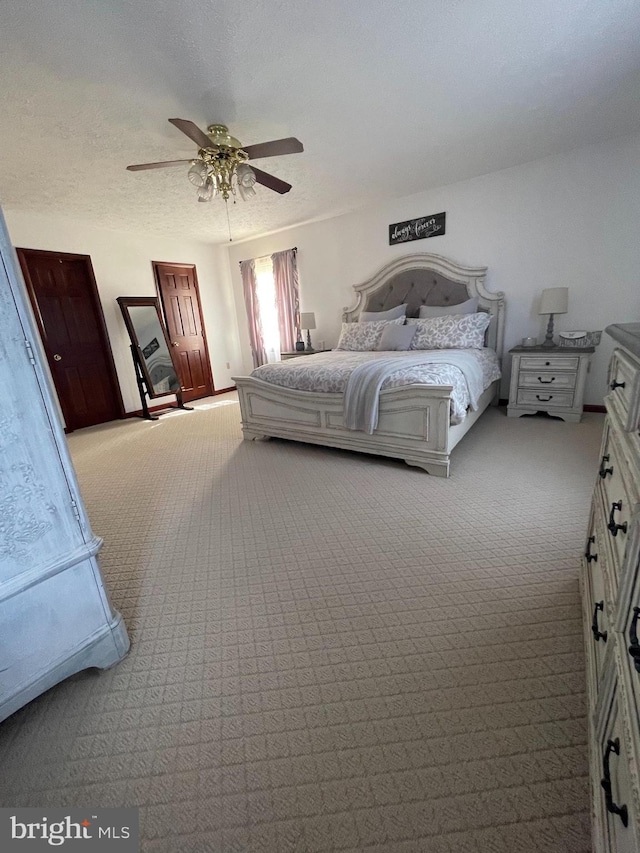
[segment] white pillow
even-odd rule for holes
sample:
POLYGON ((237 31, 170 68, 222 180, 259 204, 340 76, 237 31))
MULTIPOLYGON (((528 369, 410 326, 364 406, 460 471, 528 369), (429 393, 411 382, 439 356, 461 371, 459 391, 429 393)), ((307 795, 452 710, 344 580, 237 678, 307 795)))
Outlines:
POLYGON ((407 304, 403 304, 385 311, 373 312, 361 312, 358 319, 359 322, 375 322, 395 320, 406 315, 407 304))
POLYGON ((450 315, 471 314, 477 312, 479 299, 476 296, 461 303, 443 306, 435 306, 421 305, 419 312, 419 318, 422 319, 450 315))
POLYGON ((411 344, 411 350, 420 350, 450 348, 484 348, 484 334, 491 320, 491 314, 479 312, 474 314, 460 315, 449 315, 427 319, 408 319, 407 324, 418 326, 417 331, 411 344))
POLYGON ((405 320, 404 316, 399 318, 388 321, 376 322, 367 322, 343 323, 339 341, 336 349, 350 351, 372 351, 376 350, 382 336, 384 328, 389 325, 403 325, 405 320))

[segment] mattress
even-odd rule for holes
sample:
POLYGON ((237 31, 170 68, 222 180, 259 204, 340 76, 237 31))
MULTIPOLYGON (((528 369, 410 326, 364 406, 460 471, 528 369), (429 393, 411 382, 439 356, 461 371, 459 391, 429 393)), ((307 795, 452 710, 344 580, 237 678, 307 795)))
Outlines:
MULTIPOLYGON (((407 367, 390 374, 383 384, 381 390, 415 384, 430 386, 445 385, 452 386, 451 403, 451 424, 460 423, 464 418, 470 403, 467 383, 461 370, 452 364, 429 364, 423 362, 429 351, 356 352, 333 350, 329 352, 302 356, 281 362, 262 365, 252 371, 252 376, 265 382, 300 391, 335 393, 344 392, 349 376, 355 368, 364 363, 379 358, 405 358, 415 355, 416 365, 407 367)), ((490 348, 463 350, 477 359, 482 372, 484 390, 501 375, 499 360, 495 351, 490 348)), ((441 354, 444 350, 436 350, 441 354)), ((450 350, 454 353, 460 350, 450 350)))

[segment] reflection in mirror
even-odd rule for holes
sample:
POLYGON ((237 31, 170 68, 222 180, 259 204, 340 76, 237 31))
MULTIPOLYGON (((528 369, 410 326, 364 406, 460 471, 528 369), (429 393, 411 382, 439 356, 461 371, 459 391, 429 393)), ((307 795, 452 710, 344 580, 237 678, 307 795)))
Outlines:
POLYGON ((135 330, 140 352, 150 378, 154 396, 160 396, 164 394, 174 393, 180 389, 180 383, 170 353, 166 340, 155 306, 147 305, 135 305, 128 308, 131 322, 135 330))

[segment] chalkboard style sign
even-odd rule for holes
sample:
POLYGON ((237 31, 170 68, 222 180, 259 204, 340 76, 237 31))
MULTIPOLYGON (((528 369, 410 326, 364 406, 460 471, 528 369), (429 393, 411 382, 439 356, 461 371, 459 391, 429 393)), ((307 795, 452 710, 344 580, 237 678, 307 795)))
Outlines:
POLYGON ((392 245, 426 238, 445 234, 445 212, 389 225, 389 244, 392 245))

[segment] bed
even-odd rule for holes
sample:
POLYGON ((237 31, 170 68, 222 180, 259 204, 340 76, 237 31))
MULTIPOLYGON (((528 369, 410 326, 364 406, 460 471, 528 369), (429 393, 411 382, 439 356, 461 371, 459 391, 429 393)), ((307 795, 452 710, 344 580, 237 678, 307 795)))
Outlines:
MULTIPOLYGON (((499 377, 490 382, 480 395, 474 410, 470 407, 460 415, 460 402, 454 400, 456 383, 445 375, 444 384, 416 384, 391 383, 391 387, 383 387, 379 394, 377 426, 372 433, 347 428, 345 424, 344 391, 302 391, 253 375, 233 377, 238 389, 244 439, 251 440, 275 437, 401 459, 434 475, 449 477, 451 452, 491 403, 497 404, 499 396, 499 377)), ((485 287, 486 267, 465 267, 439 255, 420 253, 405 255, 386 265, 367 281, 354 287, 355 297, 353 306, 344 309, 343 322, 357 322, 361 312, 382 312, 407 303, 407 318, 417 318, 421 305, 436 306, 456 305, 477 296, 479 311, 487 312, 492 318, 485 335, 485 344, 497 362, 503 353, 505 294, 488 292, 485 287)), ((290 365, 309 374, 311 368, 322 368, 329 361, 352 357, 353 353, 333 351, 289 360, 274 368, 278 370, 290 365)), ((380 356, 394 355, 389 353, 375 353, 380 356)), ((266 375, 273 375, 258 367, 266 375)))

